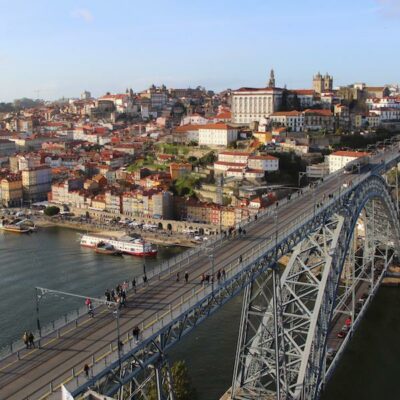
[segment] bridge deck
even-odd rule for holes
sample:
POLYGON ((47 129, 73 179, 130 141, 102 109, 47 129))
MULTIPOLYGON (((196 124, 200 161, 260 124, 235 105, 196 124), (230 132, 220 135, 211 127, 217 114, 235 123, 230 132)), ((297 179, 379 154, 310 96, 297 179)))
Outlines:
MULTIPOLYGON (((80 371, 85 363, 91 364, 93 354, 96 360, 109 352, 111 343, 115 344, 117 338, 115 320, 109 310, 102 308, 93 319, 86 317, 80 320, 78 325, 64 330, 59 338, 55 337, 43 343, 42 348, 23 351, 18 360, 14 354, 0 362, 0 398, 13 400, 45 398, 48 394, 51 381, 55 390, 59 384, 70 380, 73 367, 76 372, 80 371)), ((148 286, 140 288, 136 294, 132 294, 128 297, 127 308, 122 310, 120 321, 120 333, 122 339, 131 333, 134 326, 141 326, 142 321, 157 320, 157 313, 166 312, 181 301, 183 295, 193 291, 201 290, 200 279, 201 273, 211 273, 211 263, 205 252, 190 260, 189 264, 181 267, 181 278, 186 270, 190 275, 189 284, 175 281, 175 272, 151 279, 148 286)), ((215 272, 238 260, 238 256, 247 253, 259 243, 275 236, 275 216, 266 216, 247 228, 247 236, 228 240, 214 249, 215 272)), ((283 206, 276 209, 278 226, 281 230, 288 226, 302 213, 313 213, 315 203, 322 202, 323 197, 339 189, 343 183, 354 180, 357 176, 344 174, 335 178, 327 179, 314 190, 306 193, 283 206)), ((210 247, 209 254, 213 251, 210 247)))

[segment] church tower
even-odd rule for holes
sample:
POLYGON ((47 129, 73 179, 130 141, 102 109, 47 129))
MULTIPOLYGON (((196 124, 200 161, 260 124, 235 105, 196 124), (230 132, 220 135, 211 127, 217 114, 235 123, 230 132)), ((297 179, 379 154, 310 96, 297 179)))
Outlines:
POLYGON ((272 69, 271 68, 269 81, 268 83, 268 87, 272 88, 275 87, 275 83, 274 70, 272 69))

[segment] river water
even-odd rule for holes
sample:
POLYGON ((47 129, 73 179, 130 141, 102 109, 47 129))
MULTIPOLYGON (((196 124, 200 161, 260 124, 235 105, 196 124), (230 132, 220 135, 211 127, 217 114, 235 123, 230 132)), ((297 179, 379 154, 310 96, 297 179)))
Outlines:
MULTIPOLYGON (((34 292, 35 285, 43 287, 92 296, 102 296, 106 287, 110 288, 123 281, 142 274, 144 260, 133 257, 109 257, 95 254, 91 249, 80 248, 77 231, 58 228, 47 228, 29 236, 0 232, 0 292, 2 300, 0 304, 0 347, 19 337, 25 329, 36 329, 34 292)), ((337 371, 328 385, 322 400, 351 400, 400 399, 400 387, 397 381, 400 371, 400 288, 381 288, 344 355, 337 371)), ((241 300, 239 295, 180 342, 170 353, 172 359, 185 359, 200 400, 218 400, 231 383, 240 314, 241 300)), ((63 313, 83 305, 81 300, 72 300, 66 297, 49 296, 46 300, 41 300, 41 321, 50 321, 63 313)), ((145 261, 147 268, 182 251, 180 248, 160 248, 157 259, 145 261)))

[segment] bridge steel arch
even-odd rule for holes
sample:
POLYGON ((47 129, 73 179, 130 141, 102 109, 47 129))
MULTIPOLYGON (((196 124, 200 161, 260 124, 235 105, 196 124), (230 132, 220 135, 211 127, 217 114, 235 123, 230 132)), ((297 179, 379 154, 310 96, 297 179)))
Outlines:
POLYGON ((302 240, 296 235, 282 243, 277 243, 274 260, 268 259, 273 271, 268 270, 256 278, 245 289, 241 322, 231 393, 231 399, 300 399, 304 400, 317 399, 338 361, 340 353, 335 357, 334 362, 328 365, 326 349, 331 326, 343 306, 353 300, 352 310, 348 313, 352 319, 351 334, 358 324, 365 309, 356 317, 354 310, 354 294, 357 287, 368 281, 370 286, 367 304, 373 297, 383 275, 378 280, 374 280, 374 266, 377 260, 377 254, 384 246, 383 267, 384 273, 394 254, 393 250, 388 252, 388 244, 392 242, 396 253, 400 255, 400 228, 397 211, 389 188, 382 177, 372 174, 338 202, 320 214, 316 221, 298 232, 302 240), (354 246, 357 241, 355 230, 360 217, 364 220, 365 236, 361 267, 354 262, 354 246), (347 291, 341 288, 345 264, 352 253, 353 280, 347 291), (276 262, 282 256, 290 251, 292 255, 286 268, 280 275, 276 262))

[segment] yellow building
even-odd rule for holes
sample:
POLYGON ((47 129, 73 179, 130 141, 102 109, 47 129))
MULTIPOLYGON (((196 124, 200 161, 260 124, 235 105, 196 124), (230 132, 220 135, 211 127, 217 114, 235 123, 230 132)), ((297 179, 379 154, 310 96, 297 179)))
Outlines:
POLYGON ((254 132, 253 135, 261 144, 266 144, 272 142, 272 133, 270 132, 254 132))
POLYGON ((225 227, 230 227, 235 226, 235 209, 233 208, 223 208, 221 214, 221 225, 225 227))
POLYGON ((22 179, 20 175, 11 175, 1 180, 2 204, 7 207, 12 206, 16 206, 21 205, 22 198, 23 194, 22 187, 22 179))
POLYGON ((106 208, 105 196, 103 195, 98 195, 92 199, 91 206, 91 208, 98 210, 104 211, 106 208))

